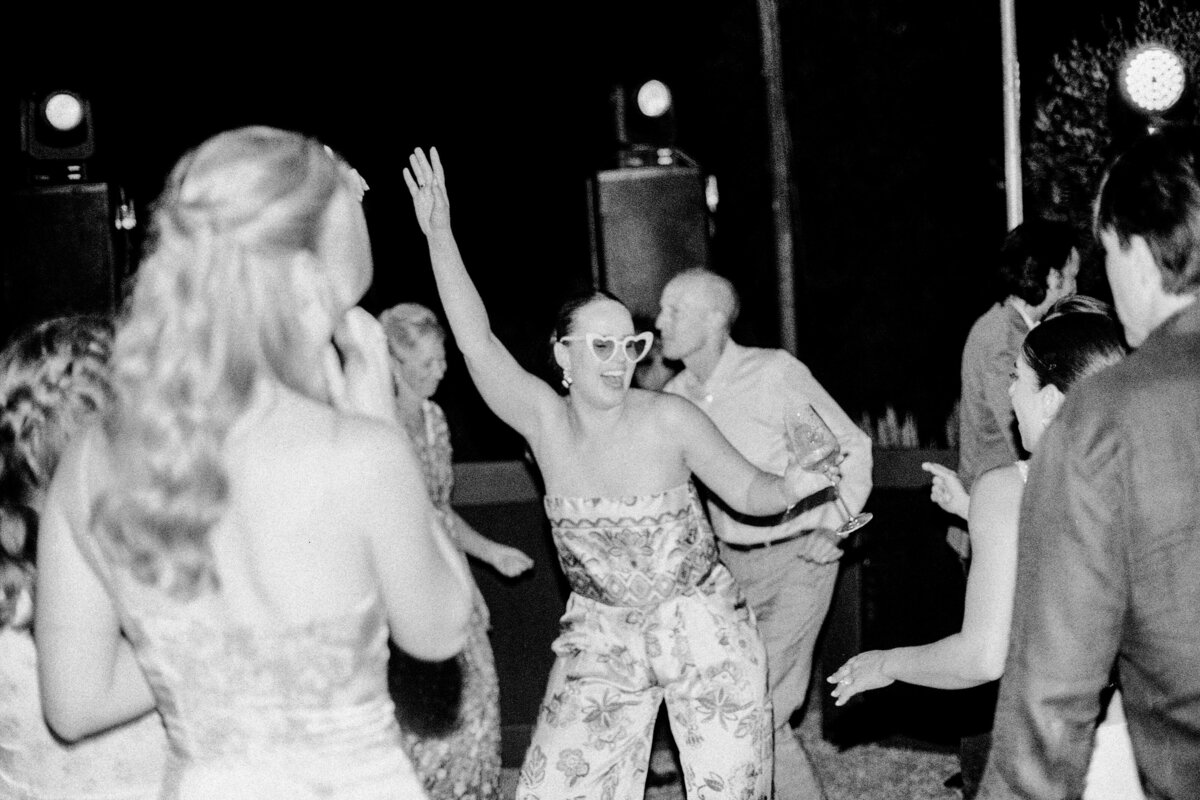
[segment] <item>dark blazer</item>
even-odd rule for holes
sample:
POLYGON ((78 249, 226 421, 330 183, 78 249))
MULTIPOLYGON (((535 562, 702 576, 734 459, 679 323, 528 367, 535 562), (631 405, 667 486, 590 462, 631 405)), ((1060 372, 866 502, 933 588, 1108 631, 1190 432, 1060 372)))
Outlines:
POLYGON ((1133 747, 1148 798, 1200 798, 1200 305, 1198 301, 1157 327, 1134 355, 1077 385, 1039 443, 1022 503, 1016 600, 1009 652, 994 724, 992 752, 980 797, 1075 798, 1082 792, 1103 690, 1117 664, 1133 747))

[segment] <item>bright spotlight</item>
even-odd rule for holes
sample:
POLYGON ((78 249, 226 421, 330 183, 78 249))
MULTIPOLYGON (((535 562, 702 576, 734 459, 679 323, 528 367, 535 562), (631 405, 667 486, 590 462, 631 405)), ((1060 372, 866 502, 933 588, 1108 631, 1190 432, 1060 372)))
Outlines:
POLYGON ((637 104, 640 111, 647 117, 656 118, 662 116, 670 109, 672 100, 671 93, 667 86, 659 80, 649 80, 640 87, 637 93, 637 104))
POLYGON ((73 130, 83 122, 84 112, 83 103, 80 97, 70 92, 57 92, 47 97, 43 103, 43 111, 46 122, 57 131, 66 132, 73 130))
POLYGON ((1118 85, 1123 96, 1134 109, 1147 116, 1158 116, 1172 108, 1182 97, 1186 84, 1186 72, 1183 61, 1174 51, 1160 44, 1148 43, 1133 50, 1122 60, 1118 74, 1118 85))

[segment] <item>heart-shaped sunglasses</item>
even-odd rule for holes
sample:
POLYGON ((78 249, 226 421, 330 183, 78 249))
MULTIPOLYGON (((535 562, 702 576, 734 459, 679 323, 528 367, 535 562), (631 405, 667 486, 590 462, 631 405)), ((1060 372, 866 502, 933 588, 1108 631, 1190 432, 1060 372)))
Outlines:
POLYGON ((641 360, 647 355, 654 340, 654 332, 647 331, 639 334, 621 337, 592 333, 560 337, 559 341, 566 343, 582 340, 586 342, 593 357, 601 363, 611 362, 618 352, 622 352, 626 360, 635 363, 641 360))

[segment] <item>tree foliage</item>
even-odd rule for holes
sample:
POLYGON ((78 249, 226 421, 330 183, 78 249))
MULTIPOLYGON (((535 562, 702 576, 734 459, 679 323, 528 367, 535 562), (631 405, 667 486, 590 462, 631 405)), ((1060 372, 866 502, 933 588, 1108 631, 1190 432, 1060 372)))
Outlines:
MULTIPOLYGON (((1116 93, 1114 81, 1121 60, 1130 49, 1153 41, 1171 48, 1184 59, 1189 86, 1185 95, 1195 95, 1200 56, 1200 10, 1170 6, 1160 1, 1139 3, 1135 24, 1129 25, 1119 21, 1105 23, 1100 41, 1073 40, 1066 52, 1054 55, 1051 71, 1037 102, 1026 152, 1027 188, 1035 213, 1069 221, 1082 230, 1090 226, 1091 205, 1103 168, 1121 141, 1121 118, 1130 116, 1116 93)), ((1196 102, 1185 102, 1171 121, 1199 122, 1196 102)))

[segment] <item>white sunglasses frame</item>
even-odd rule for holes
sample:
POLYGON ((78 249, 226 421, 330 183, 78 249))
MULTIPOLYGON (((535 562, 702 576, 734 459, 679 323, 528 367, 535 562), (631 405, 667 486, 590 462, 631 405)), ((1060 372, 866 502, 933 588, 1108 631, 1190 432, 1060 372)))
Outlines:
POLYGON ((611 362, 615 359, 618 352, 622 354, 625 360, 635 364, 641 361, 649 354, 654 342, 654 333, 650 331, 645 331, 639 334, 633 334, 620 337, 604 334, 590 333, 564 336, 557 340, 563 343, 582 340, 586 342, 588 351, 597 362, 603 364, 611 362), (602 359, 597 353, 594 346, 596 341, 608 341, 614 343, 614 349, 608 358, 602 359), (641 355, 636 358, 630 358, 627 351, 629 344, 638 341, 645 341, 646 345, 641 355))

